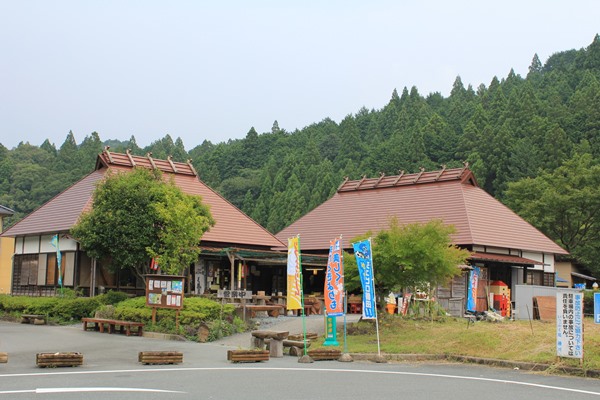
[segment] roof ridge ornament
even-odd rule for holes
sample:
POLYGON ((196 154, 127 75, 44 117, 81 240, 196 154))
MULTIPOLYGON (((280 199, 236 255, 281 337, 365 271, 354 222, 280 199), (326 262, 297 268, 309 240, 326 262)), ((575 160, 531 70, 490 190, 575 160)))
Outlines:
POLYGON ((463 174, 465 170, 469 169, 469 162, 467 161, 463 161, 463 167, 460 172, 459 177, 459 178, 462 177, 462 173, 463 174))
POLYGON ((147 154, 147 158, 151 164, 154 169, 157 169, 156 165, 153 159, 152 158, 152 152, 148 152, 147 154))
POLYGON ((349 177, 348 176, 344 176, 343 181, 338 188, 337 191, 340 191, 349 180, 349 177))
POLYGON ((395 181, 393 182, 392 186, 396 186, 404 175, 405 173, 405 171, 403 170, 398 170, 399 174, 395 181))
POLYGON ((420 171, 413 181, 413 183, 417 183, 419 179, 420 179, 423 174, 425 170, 425 168, 423 167, 419 167, 420 171))
POLYGON ((366 175, 363 175, 360 181, 358 182, 354 188, 354 190, 358 190, 361 185, 362 185, 367 178, 366 179, 366 175))
POLYGON ((373 188, 376 188, 381 181, 382 181, 385 176, 385 173, 384 172, 380 172, 380 176, 374 185, 373 188))
POLYGON ((187 162, 187 164, 190 168, 192 172, 193 172, 195 176, 198 176, 198 174, 192 163, 192 159, 187 159, 186 164, 187 162))
POLYGON ((172 155, 168 155, 167 157, 167 161, 168 161, 174 173, 178 173, 178 171, 175 165, 172 160, 172 155))
POLYGON ((438 172, 438 174, 435 179, 435 181, 438 181, 442 175, 445 171, 446 169, 446 165, 444 164, 441 165, 442 169, 438 172))
POLYGON ((135 167, 136 165, 135 161, 132 156, 131 151, 131 149, 126 149, 126 153, 132 166, 135 167))
POLYGON ((106 147, 105 145, 104 152, 106 153, 110 163, 114 163, 114 161, 111 154, 109 150, 110 148, 111 147, 107 145, 106 147))

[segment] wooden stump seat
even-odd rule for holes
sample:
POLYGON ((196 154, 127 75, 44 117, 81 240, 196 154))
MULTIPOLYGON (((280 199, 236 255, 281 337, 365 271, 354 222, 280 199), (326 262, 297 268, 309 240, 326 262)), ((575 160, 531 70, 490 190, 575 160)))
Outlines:
POLYGON ((20 322, 23 323, 27 323, 37 325, 42 325, 46 324, 46 317, 45 315, 33 314, 23 314, 22 313, 20 322))
POLYGON ((253 362, 268 361, 270 356, 270 352, 266 350, 254 349, 248 350, 227 350, 227 360, 234 362, 253 362))
POLYGON ((322 349, 318 349, 308 350, 308 354, 314 361, 327 360, 338 360, 341 355, 341 351, 337 349, 326 349, 320 348, 322 349))
POLYGON ((146 365, 151 364, 179 364, 183 362, 183 353, 175 351, 141 351, 138 355, 138 362, 146 365))
POLYGON ((83 364, 83 354, 75 352, 59 352, 55 353, 40 353, 36 354, 36 365, 39 367, 72 367, 79 366, 83 364))

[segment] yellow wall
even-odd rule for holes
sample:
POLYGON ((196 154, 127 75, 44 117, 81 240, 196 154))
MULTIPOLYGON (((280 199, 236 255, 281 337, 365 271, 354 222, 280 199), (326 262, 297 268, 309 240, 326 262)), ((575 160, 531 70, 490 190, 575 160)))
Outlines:
POLYGON ((563 279, 567 280, 567 282, 557 282, 556 287, 565 287, 569 288, 573 285, 571 273, 573 270, 572 262, 568 261, 564 261, 555 263, 555 268, 557 275, 563 279))
MULTIPOLYGON (((0 294, 9 294, 11 291, 12 263, 12 258, 14 250, 14 238, 0 238, 0 294)), ((2 219, 0 217, 0 233, 3 229, 2 223, 2 219)))

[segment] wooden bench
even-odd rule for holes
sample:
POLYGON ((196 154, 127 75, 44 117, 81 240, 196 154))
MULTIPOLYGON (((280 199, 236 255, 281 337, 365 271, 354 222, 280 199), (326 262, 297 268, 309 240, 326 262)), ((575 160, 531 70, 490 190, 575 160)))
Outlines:
POLYGON ((27 323, 31 324, 32 323, 36 325, 42 325, 46 324, 46 316, 44 315, 32 314, 22 314, 21 317, 21 323, 27 323))
POLYGON ((91 328, 102 333, 105 331, 105 326, 109 327, 107 330, 110 335, 115 332, 117 325, 120 329, 119 330, 120 333, 124 333, 128 336, 131 336, 132 327, 135 328, 137 327, 137 336, 143 336, 143 331, 144 323, 127 321, 109 319, 97 318, 82 318, 83 326, 83 330, 86 331, 88 330, 88 324, 92 324, 91 328))
POLYGON ((252 304, 250 305, 245 305, 246 309, 250 311, 250 314, 252 318, 256 317, 256 312, 263 311, 268 312, 268 315, 272 317, 277 317, 285 311, 285 306, 281 305, 256 305, 252 304))
MULTIPOLYGON (((284 350, 287 348, 289 349, 289 354, 293 356, 299 356, 303 355, 304 347, 304 340, 294 340, 284 339, 282 342, 284 350)), ((271 339, 267 338, 264 340, 267 347, 270 351, 271 339)), ((311 344, 310 340, 306 340, 306 348, 309 348, 311 344)))
POLYGON ((179 364, 183 362, 183 353, 175 351, 141 351, 138 355, 138 362, 146 365, 149 364, 179 364))
POLYGON ((251 341, 251 347, 261 349, 265 349, 265 339, 270 339, 270 344, 269 349, 271 357, 283 357, 283 340, 287 339, 289 332, 287 331, 274 331, 258 330, 251 332, 252 336, 251 341))

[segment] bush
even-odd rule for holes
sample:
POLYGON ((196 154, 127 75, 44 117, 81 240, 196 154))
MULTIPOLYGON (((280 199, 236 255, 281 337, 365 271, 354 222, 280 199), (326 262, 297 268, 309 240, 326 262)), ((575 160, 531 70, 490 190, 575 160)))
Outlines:
POLYGON ((176 321, 176 310, 157 308, 156 324, 152 324, 152 309, 146 306, 145 297, 139 297, 123 301, 115 306, 115 318, 143 323, 147 325, 146 330, 167 333, 181 334, 192 340, 196 340, 198 330, 203 323, 210 327, 209 341, 214 339, 245 330, 244 323, 234 315, 235 308, 231 305, 223 305, 210 299, 194 297, 184 298, 184 306, 179 315, 179 329, 175 329, 176 321))
POLYGON ((235 315, 235 308, 231 305, 223 305, 210 299, 194 297, 184 298, 184 306, 179 315, 179 329, 175 329, 176 321, 176 310, 158 308, 157 313, 156 324, 152 324, 152 309, 146 305, 145 297, 130 298, 126 293, 109 291, 108 293, 91 298, 85 297, 77 297, 75 291, 64 291, 60 297, 33 297, 0 295, 0 314, 9 315, 15 319, 22 314, 37 314, 46 315, 50 321, 57 323, 71 323, 85 317, 92 317, 97 311, 100 318, 111 318, 136 322, 141 322, 147 325, 146 330, 167 333, 181 334, 194 341, 197 337, 198 330, 203 323, 210 328, 209 341, 228 335, 245 330, 245 323, 235 315))
POLYGON ((111 290, 106 293, 97 297, 101 297, 101 300, 102 304, 109 305, 115 305, 130 298, 130 295, 126 293, 117 291, 116 291, 111 290))
POLYGON ((92 316, 94 312, 101 304, 97 298, 72 297, 70 294, 65 297, 31 297, 19 296, 15 297, 8 295, 0 295, 0 312, 17 317, 22 314, 35 314, 46 315, 48 319, 58 323, 69 323, 75 320, 79 320, 83 317, 92 316))

